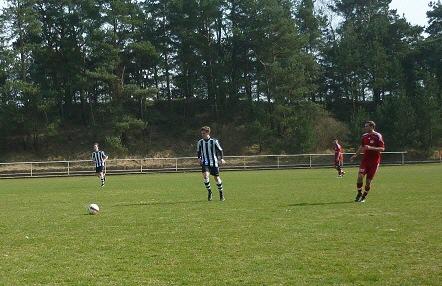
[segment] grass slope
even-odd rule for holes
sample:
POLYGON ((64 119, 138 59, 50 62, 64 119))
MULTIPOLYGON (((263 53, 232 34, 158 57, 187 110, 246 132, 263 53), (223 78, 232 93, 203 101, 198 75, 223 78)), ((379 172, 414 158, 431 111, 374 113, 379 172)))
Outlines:
POLYGON ((334 170, 296 170, 223 173, 227 201, 206 202, 206 193, 199 174, 169 174, 108 177, 107 185, 101 192, 98 179, 91 177, 44 179, 0 180, 0 285, 441 285, 442 267, 442 165, 418 166, 382 167, 374 183, 373 190, 365 204, 353 204, 356 169, 348 170, 346 178, 336 180, 334 170), (94 201, 102 207, 101 214, 94 216, 86 215, 86 205, 94 201))

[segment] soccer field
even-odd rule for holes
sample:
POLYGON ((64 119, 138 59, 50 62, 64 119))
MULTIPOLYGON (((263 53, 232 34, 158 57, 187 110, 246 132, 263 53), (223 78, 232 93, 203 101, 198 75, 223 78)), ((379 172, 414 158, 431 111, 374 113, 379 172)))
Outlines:
POLYGON ((346 178, 337 179, 335 171, 331 169, 231 172, 222 172, 227 201, 207 202, 206 192, 199 173, 116 176, 109 176, 105 187, 101 191, 97 177, 5 180, 0 180, 0 285, 442 285, 442 165, 381 167, 365 204, 354 204, 356 169, 347 169, 346 178), (96 202, 102 209, 98 216, 87 215, 86 205, 96 202))

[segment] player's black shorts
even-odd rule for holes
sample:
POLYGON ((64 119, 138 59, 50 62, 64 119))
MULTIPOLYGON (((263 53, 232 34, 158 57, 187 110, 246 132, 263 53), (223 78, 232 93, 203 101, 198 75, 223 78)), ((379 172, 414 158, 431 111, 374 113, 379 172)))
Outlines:
POLYGON ((103 172, 104 166, 98 166, 100 167, 96 167, 95 170, 96 173, 100 173, 103 172))
POLYGON ((203 173, 208 172, 211 174, 209 175, 215 176, 219 176, 219 167, 208 166, 206 165, 202 165, 202 171, 203 173))

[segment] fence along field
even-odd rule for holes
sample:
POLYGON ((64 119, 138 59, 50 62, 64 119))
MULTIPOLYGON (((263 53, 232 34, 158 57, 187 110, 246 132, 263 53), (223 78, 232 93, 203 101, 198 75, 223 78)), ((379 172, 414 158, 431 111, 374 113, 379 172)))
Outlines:
MULTIPOLYGON (((293 155, 266 155, 244 156, 225 156, 227 164, 223 166, 223 170, 277 169, 290 168, 305 168, 328 167, 332 166, 333 158, 334 154, 297 154, 293 155)), ((55 176, 69 176, 90 175, 94 173, 94 169, 90 160, 73 160, 71 161, 22 162, 0 163, 0 178, 48 177, 55 176)), ((108 159, 106 169, 107 174, 124 174, 139 173, 162 172, 174 172, 199 171, 199 166, 196 161, 195 157, 180 157, 176 158, 144 158, 122 159, 108 159)), ((438 151, 430 159, 424 160, 413 160, 409 157, 407 152, 384 152, 382 164, 397 164, 402 165, 416 163, 442 163, 442 152, 438 151)), ((359 162, 350 163, 349 157, 355 153, 345 153, 344 165, 355 165, 359 162)))

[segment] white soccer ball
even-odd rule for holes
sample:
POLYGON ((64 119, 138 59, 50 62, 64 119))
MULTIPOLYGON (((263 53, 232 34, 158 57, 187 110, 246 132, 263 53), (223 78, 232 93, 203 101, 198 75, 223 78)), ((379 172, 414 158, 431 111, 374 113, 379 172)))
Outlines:
POLYGON ((100 210, 98 205, 93 203, 94 204, 90 204, 88 207, 88 210, 89 214, 93 215, 98 214, 99 210, 100 210))

